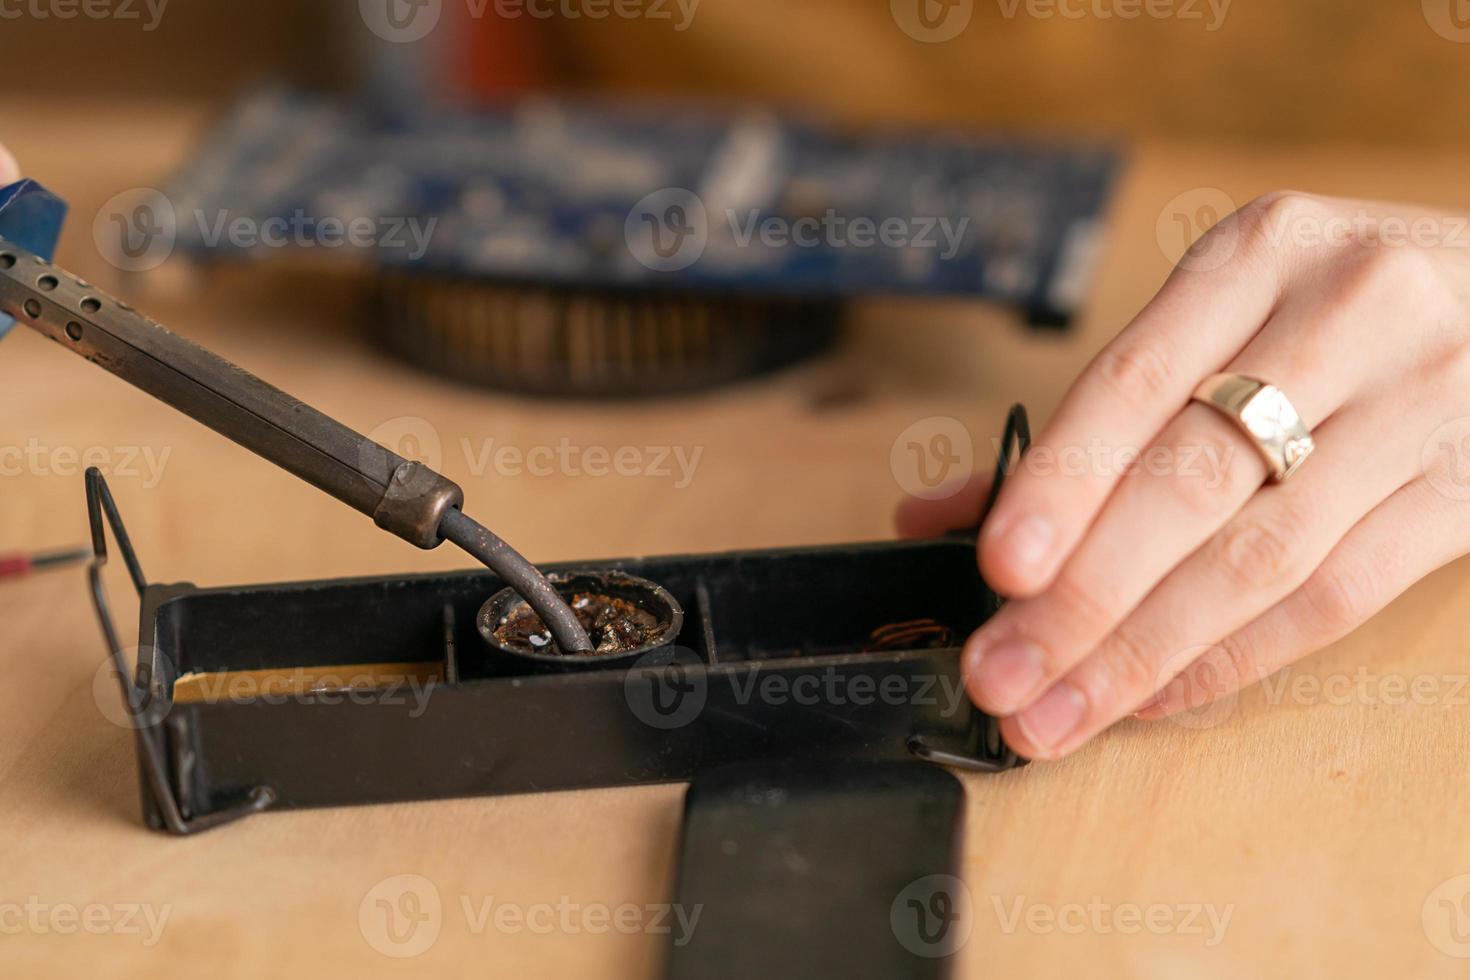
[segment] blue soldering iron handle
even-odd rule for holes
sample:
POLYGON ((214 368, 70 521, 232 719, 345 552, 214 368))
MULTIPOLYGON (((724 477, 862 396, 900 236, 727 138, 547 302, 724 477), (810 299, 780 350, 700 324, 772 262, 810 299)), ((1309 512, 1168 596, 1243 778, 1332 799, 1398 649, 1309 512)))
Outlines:
POLYGON ((18 318, 40 333, 369 516, 380 527, 426 550, 448 539, 485 563, 530 603, 567 651, 591 651, 592 643, 576 615, 538 569, 497 536, 462 513, 463 493, 457 484, 422 464, 403 458, 211 352, 171 332, 114 297, 52 265, 49 258, 63 214, 46 203, 59 201, 35 185, 19 187, 0 208, 0 314, 18 318), (18 230, 47 249, 45 256, 4 234, 7 224, 18 225, 28 213, 37 223, 18 230))
MULTIPOLYGON (((0 236, 48 261, 52 260, 67 211, 66 202, 33 180, 23 179, 0 188, 0 236)), ((0 311, 0 340, 6 335, 16 322, 14 318, 0 311)))

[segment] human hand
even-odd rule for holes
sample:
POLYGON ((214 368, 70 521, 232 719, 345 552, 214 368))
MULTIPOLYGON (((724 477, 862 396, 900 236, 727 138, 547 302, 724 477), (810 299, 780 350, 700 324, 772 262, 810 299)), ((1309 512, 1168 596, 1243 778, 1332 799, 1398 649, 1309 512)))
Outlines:
POLYGON ((3 145, 0 145, 0 185, 10 184, 20 179, 21 175, 19 167, 14 158, 3 145))
MULTIPOLYGON (((982 709, 1001 718, 1011 748, 1032 759, 1058 759, 1130 712, 1148 720, 1200 707, 1346 635, 1423 575, 1470 550, 1470 478, 1459 466, 1459 450, 1470 452, 1470 233, 1464 218, 1399 206, 1279 193, 1257 199, 1203 235, 1142 313, 1088 366, 1006 484, 980 535, 978 560, 988 583, 1012 600, 967 641, 962 662, 968 693, 982 709), (1257 378, 1281 388, 1313 433, 1316 450, 1284 483, 1263 486, 1268 469, 1249 439, 1224 415, 1189 398, 1201 381, 1220 371, 1257 378), (1116 465, 1136 449, 1134 466, 1116 465)), ((898 518, 901 532, 922 536, 974 521, 987 482, 982 477, 947 501, 905 501, 898 518)))

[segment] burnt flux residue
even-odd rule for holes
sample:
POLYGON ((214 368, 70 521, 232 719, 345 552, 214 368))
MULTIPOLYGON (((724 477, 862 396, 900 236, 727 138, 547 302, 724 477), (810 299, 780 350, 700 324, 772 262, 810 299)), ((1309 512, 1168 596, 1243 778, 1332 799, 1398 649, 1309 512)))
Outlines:
MULTIPOLYGON (((598 593, 575 593, 569 605, 595 645, 591 655, 602 656, 618 654, 639 648, 658 637, 665 624, 648 611, 625 599, 598 593)), ((524 653, 565 655, 539 616, 528 604, 520 603, 503 618, 494 633, 496 640, 505 648, 524 653)))

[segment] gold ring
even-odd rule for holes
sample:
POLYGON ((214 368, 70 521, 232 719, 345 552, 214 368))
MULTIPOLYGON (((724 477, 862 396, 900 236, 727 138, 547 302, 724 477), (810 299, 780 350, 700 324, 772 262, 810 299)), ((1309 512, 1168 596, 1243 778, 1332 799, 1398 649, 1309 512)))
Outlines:
POLYGON ((1316 447, 1312 437, 1295 408, 1278 388, 1259 380, 1239 375, 1222 373, 1210 376, 1197 387, 1192 398, 1221 412, 1246 434, 1267 464, 1273 481, 1279 483, 1292 476, 1316 447))

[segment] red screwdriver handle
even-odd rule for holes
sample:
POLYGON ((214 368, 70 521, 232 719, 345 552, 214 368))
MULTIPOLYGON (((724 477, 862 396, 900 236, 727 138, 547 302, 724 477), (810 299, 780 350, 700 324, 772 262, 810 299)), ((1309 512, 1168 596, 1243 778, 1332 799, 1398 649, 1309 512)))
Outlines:
POLYGON ((0 555, 0 579, 19 577, 26 575, 32 570, 32 562, 28 556, 19 554, 0 555))

